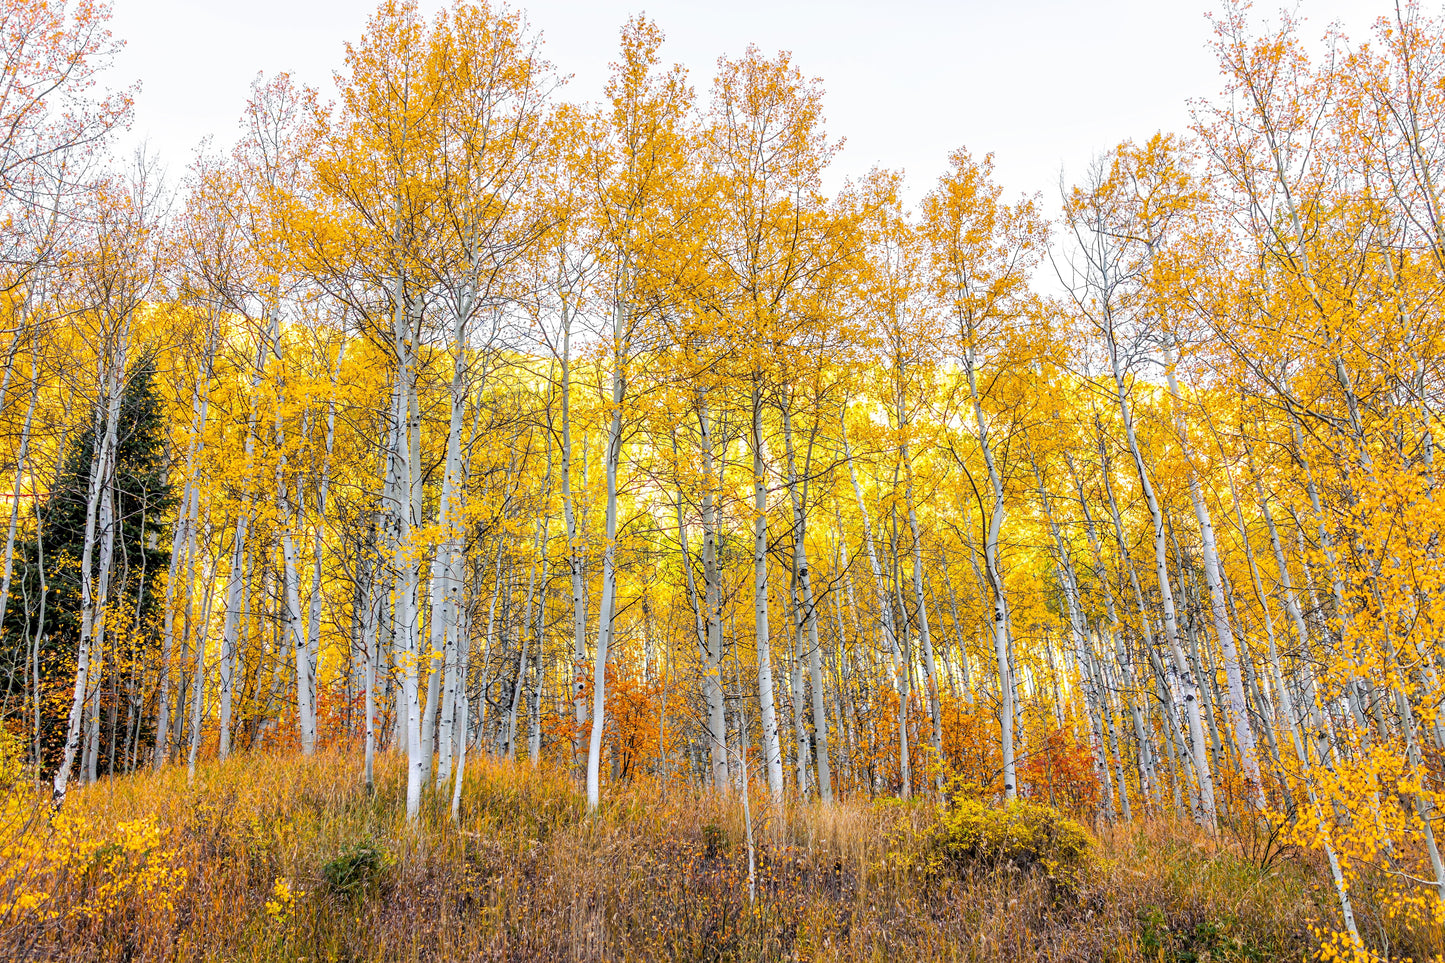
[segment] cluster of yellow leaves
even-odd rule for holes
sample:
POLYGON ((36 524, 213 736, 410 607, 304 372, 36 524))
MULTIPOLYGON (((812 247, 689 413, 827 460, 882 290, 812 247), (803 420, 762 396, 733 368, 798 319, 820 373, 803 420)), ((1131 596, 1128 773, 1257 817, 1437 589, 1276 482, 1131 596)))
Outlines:
POLYGON ((267 914, 277 925, 284 926, 290 922, 293 916, 297 900, 305 895, 304 891, 293 889, 290 879, 279 876, 274 882, 271 899, 267 900, 264 907, 267 914))
POLYGON ((176 850, 162 846, 161 828, 154 816, 119 822, 108 831, 85 817, 51 811, 28 772, 19 764, 18 739, 0 729, 0 851, 0 921, 75 919, 99 921, 136 913, 171 912, 187 878, 187 870, 178 863, 176 850))

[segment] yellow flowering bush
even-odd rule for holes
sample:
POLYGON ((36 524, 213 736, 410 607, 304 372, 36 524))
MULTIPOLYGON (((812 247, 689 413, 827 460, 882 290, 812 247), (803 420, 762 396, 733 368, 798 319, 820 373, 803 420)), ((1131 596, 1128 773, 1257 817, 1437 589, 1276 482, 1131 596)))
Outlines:
POLYGON ((187 871, 179 864, 178 851, 161 846, 161 831, 154 817, 118 822, 109 833, 96 827, 86 818, 63 812, 50 813, 36 786, 25 781, 9 786, 0 807, 0 922, 33 923, 68 918, 98 923, 122 914, 174 912, 174 900, 184 885, 187 871))
POLYGON ((25 771, 23 742, 19 736, 7 729, 0 727, 0 790, 8 795, 24 781, 25 771))
POLYGON ((1070 886, 1077 884, 1094 858, 1095 842, 1083 827, 1051 807, 1024 801, 1015 801, 1000 807, 990 806, 963 792, 948 795, 928 833, 930 868, 937 870, 949 865, 974 864, 988 866, 1012 865, 1022 870, 1040 869, 1049 877, 1070 886))
POLYGON ((100 881, 93 895, 82 907, 82 912, 97 918, 109 915, 129 901, 148 911, 174 911, 174 899, 185 882, 186 871, 175 864, 175 851, 161 848, 160 831, 153 816, 117 824, 114 837, 92 853, 89 867, 100 881))
POLYGON ((51 895, 40 886, 40 878, 46 862, 44 848, 33 831, 42 819, 35 786, 25 773, 23 744, 20 737, 0 727, 0 922, 33 919, 41 915, 51 895))

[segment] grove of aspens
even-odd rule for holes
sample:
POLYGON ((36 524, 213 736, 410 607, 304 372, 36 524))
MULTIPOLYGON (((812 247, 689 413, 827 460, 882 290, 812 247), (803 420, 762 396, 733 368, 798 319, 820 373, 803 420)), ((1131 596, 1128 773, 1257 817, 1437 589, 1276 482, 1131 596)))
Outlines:
POLYGON ((1110 146, 1048 193, 1016 196, 966 129, 935 171, 832 177, 843 134, 826 126, 824 83, 788 53, 748 47, 699 77, 669 62, 663 24, 639 13, 620 25, 607 86, 589 101, 519 8, 456 0, 433 15, 408 0, 385 0, 336 57, 335 91, 322 94, 284 73, 257 76, 234 136, 177 159, 120 151, 136 90, 118 85, 108 7, 85 0, 2 0, 0 21, 0 958, 18 960, 1442 960, 1445 952, 1445 475, 1436 461, 1445 403, 1445 18, 1410 0, 1384 4, 1365 36, 1226 0, 1198 28, 1219 80, 1192 102, 1189 127, 1110 146))

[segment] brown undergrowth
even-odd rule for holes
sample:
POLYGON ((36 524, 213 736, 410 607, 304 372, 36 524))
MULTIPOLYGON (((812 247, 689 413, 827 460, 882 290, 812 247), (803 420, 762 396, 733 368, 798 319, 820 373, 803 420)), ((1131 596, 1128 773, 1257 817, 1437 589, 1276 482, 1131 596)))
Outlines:
MULTIPOLYGON (((754 792, 756 897, 750 900, 744 819, 738 800, 639 783, 614 789, 594 816, 565 774, 480 760, 468 766, 459 825, 451 824, 446 798, 429 799, 418 825, 409 829, 403 813, 404 771, 398 759, 381 760, 375 794, 366 792, 356 756, 329 751, 313 757, 251 755, 201 766, 190 785, 184 767, 117 779, 72 793, 59 820, 12 800, 3 833, 8 868, 0 871, 0 958, 61 960, 397 960, 1163 960, 1168 961, 1308 959, 1317 943, 1313 929, 1333 926, 1328 878, 1312 860, 1292 851, 1264 858, 1246 839, 1205 840, 1184 826, 1154 821, 1110 829, 1083 841, 1048 811, 1000 813, 925 800, 772 806, 754 792), (1008 841, 989 850, 990 831, 1008 841), (1054 838, 1072 847, 1061 858, 1054 838)), ((1393 953, 1425 958, 1439 951, 1439 933, 1389 932, 1365 910, 1393 953)))

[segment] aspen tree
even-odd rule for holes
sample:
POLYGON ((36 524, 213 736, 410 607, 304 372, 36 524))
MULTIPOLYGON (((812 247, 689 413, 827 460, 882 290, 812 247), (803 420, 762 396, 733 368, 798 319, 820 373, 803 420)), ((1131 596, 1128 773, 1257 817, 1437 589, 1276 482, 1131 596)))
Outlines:
POLYGON ((93 408, 94 451, 89 473, 82 555, 80 562, 81 607, 75 681, 61 763, 53 775, 52 807, 62 807, 82 735, 83 714, 94 676, 99 679, 98 665, 104 638, 115 534, 113 475, 121 403, 129 372, 131 343, 137 314, 156 279, 154 224, 155 184, 147 179, 143 166, 131 184, 112 187, 93 239, 94 250, 86 266, 85 288, 97 351, 97 384, 100 389, 93 408))
POLYGON ((800 73, 785 52, 769 59, 752 45, 736 60, 720 59, 704 133, 708 162, 719 180, 717 199, 718 231, 711 243, 711 262, 732 289, 725 312, 743 335, 735 345, 739 380, 747 385, 753 482, 753 607, 763 759, 774 798, 783 792, 780 736, 777 723, 768 607, 769 599, 767 475, 763 412, 765 393, 782 372, 772 369, 783 357, 784 345, 807 325, 804 302, 829 258, 817 247, 815 232, 827 229, 819 217, 822 207, 819 178, 836 149, 824 134, 820 86, 800 73))
POLYGON ((1125 366, 1139 359, 1124 357, 1124 325, 1137 322, 1138 289, 1171 220, 1185 202, 1186 187, 1173 144, 1158 136, 1143 147, 1120 145, 1113 157, 1096 160, 1086 187, 1077 187, 1066 197, 1065 214, 1079 257, 1069 283, 1072 303, 1102 336, 1108 368, 1127 443, 1153 525, 1156 572, 1161 601, 1164 640, 1169 647, 1181 683, 1192 742, 1192 761, 1198 777, 1202 822, 1213 831, 1216 825, 1215 796, 1195 676, 1180 645, 1172 582, 1168 572, 1165 518, 1137 436, 1125 366))
POLYGON ((902 792, 906 797, 911 780, 908 737, 906 722, 906 686, 903 673, 903 657, 896 633, 892 592, 884 578, 876 547, 868 508, 855 468, 853 454, 847 435, 847 405, 845 401, 840 422, 840 440, 858 507, 864 538, 864 544, 874 576, 875 602, 878 608, 894 684, 900 707, 898 730, 902 792))
MULTIPOLYGON (((1191 500, 1201 533, 1203 565, 1210 595, 1211 609, 1216 635, 1222 650, 1229 690, 1228 714, 1233 726, 1251 802, 1257 810, 1263 811, 1266 806, 1253 729, 1249 717, 1238 651, 1225 602, 1220 563, 1211 516, 1203 495, 1198 475, 1191 461, 1187 470, 1191 500)), ((1166 376, 1171 394, 1177 406, 1182 404, 1174 366, 1166 361, 1166 376)), ((1186 427, 1179 416, 1177 432, 1186 462, 1191 458, 1186 427)))
POLYGON ((536 244, 537 274, 543 276, 556 312, 556 329, 544 323, 539 326, 547 350, 556 363, 556 376, 549 370, 550 396, 547 407, 548 430, 556 435, 558 470, 557 488, 560 495, 566 545, 572 620, 572 638, 569 680, 572 723, 571 760, 575 775, 585 778, 585 756, 580 749, 581 735, 587 720, 586 689, 587 636, 589 603, 582 497, 574 477, 573 371, 578 359, 574 343, 581 305, 586 302, 596 261, 596 226, 588 215, 585 163, 566 147, 585 136, 585 120, 575 111, 563 109, 553 119, 553 146, 541 187, 549 213, 550 230, 536 244))
MULTIPOLYGON (((492 10, 488 5, 458 4, 439 15, 428 39, 425 62, 428 83, 441 92, 433 122, 440 128, 438 157, 443 185, 437 202, 450 238, 426 264, 445 290, 449 309, 453 368, 449 398, 451 408, 442 491, 436 520, 446 534, 433 560, 430 648, 444 657, 433 678, 444 679, 442 692, 429 691, 424 742, 431 740, 431 720, 441 713, 443 737, 449 737, 457 678, 467 672, 455 655, 462 578, 461 537, 463 494, 461 425, 468 402, 470 325, 480 311, 496 311, 506 299, 513 272, 539 233, 541 216, 527 202, 546 143, 545 107, 555 82, 521 13, 492 10)), ((442 738, 443 768, 438 770, 438 784, 443 784, 452 749, 442 738)), ((431 753, 424 745, 423 754, 429 765, 431 753)))
POLYGON ((386 4, 370 22, 361 44, 348 47, 349 82, 343 87, 342 116, 315 168, 320 188, 376 230, 366 244, 385 259, 373 282, 388 295, 388 303, 377 319, 377 335, 389 346, 395 360, 394 426, 388 500, 391 567, 394 577, 394 651, 401 677, 395 724, 405 740, 408 761, 407 818, 416 819, 426 762, 422 757, 420 690, 418 680, 420 652, 417 605, 416 504, 420 497, 420 452, 414 451, 419 428, 415 404, 421 316, 413 289, 422 216, 435 200, 429 185, 418 178, 416 167, 428 146, 426 122, 434 113, 436 93, 425 86, 418 61, 424 49, 424 28, 413 5, 386 4), (378 164, 367 180, 353 180, 348 165, 360 140, 372 144, 378 164))
MULTIPOLYGON (((1152 738, 1146 727, 1144 715, 1135 699, 1139 692, 1133 669, 1133 661, 1126 647, 1123 631, 1093 516, 1089 509, 1081 475, 1067 448, 1064 452, 1065 462, 1073 480, 1089 543, 1095 582, 1103 591, 1107 615, 1115 645, 1115 656, 1124 678, 1125 686, 1124 696, 1133 721, 1139 757, 1139 770, 1145 793, 1151 805, 1158 806, 1160 801, 1152 738)), ((1152 641, 1149 637, 1148 621, 1142 610, 1142 597, 1140 597, 1142 632, 1152 655, 1152 641)))
MULTIPOLYGON (((923 296, 923 253, 916 228, 909 221, 899 199, 900 177, 875 170, 866 188, 870 195, 864 203, 873 210, 867 232, 869 269, 861 283, 860 299, 879 313, 877 329, 881 334, 878 358, 886 374, 886 385, 880 389, 896 439, 898 466, 903 478, 903 494, 911 546, 911 585, 924 669, 932 749, 937 767, 942 760, 942 722, 938 674, 923 585, 923 544, 915 495, 916 474, 911 445, 927 445, 924 409, 937 389, 935 346, 943 335, 938 316, 923 296)), ((937 769, 935 788, 941 788, 942 768, 937 769)))
MULTIPOLYGON (((1083 610, 1079 587, 1071 555, 1054 514, 1045 479, 1034 454, 1031 450, 1029 456, 1037 487, 1038 497, 1054 543, 1056 576, 1064 594, 1075 651, 1080 662, 1084 689, 1085 707, 1090 719, 1092 753, 1102 796, 1107 802, 1106 816, 1111 823, 1114 817, 1107 751, 1103 738, 1103 722, 1106 709, 1102 702, 1102 680, 1098 671, 1091 636, 1083 610)), ((1129 820, 1127 793, 1121 777, 1120 794, 1122 815, 1125 821, 1129 820)))
MULTIPOLYGON (((812 720, 814 731, 814 753, 818 774, 819 796, 824 803, 832 802, 833 794, 829 756, 828 727, 824 701, 818 621, 806 543, 806 517, 807 481, 799 479, 792 426, 791 399, 789 391, 783 403, 783 421, 785 452, 794 536, 793 553, 798 595, 798 616, 803 624, 794 626, 799 646, 803 646, 803 630, 806 626, 812 720)), ((801 685, 796 685, 794 693, 795 701, 801 697, 801 685)), ((811 442, 808 461, 811 461, 811 442)))
POLYGON ((611 109, 598 120, 590 163, 598 196, 595 201, 605 272, 603 301, 612 317, 603 335, 611 382, 604 460, 606 499, 597 633, 593 666, 593 694, 586 783, 589 807, 596 810, 600 796, 600 768, 605 721, 606 671, 617 588, 616 561, 618 474, 622 455, 624 421, 632 356, 647 333, 649 282, 647 256, 668 226, 669 196, 684 165, 684 115, 692 97, 679 68, 660 76, 656 71, 662 34, 652 23, 640 18, 629 21, 622 34, 621 61, 605 89, 611 109))
MULTIPOLYGON (((983 535, 985 569, 993 596, 993 640, 1002 700, 1000 716, 1004 794, 1009 801, 1016 797, 1014 670, 1009 655, 1009 603, 999 557, 999 543, 1006 512, 1004 480, 995 452, 978 377, 987 351, 1003 349, 1009 330, 1028 310, 1027 281, 1039 257, 1044 231, 1030 200, 1010 206, 1000 204, 1001 190, 991 182, 992 157, 977 162, 963 149, 950 156, 950 168, 923 204, 923 229, 929 245, 934 294, 953 323, 966 380, 976 442, 983 457, 991 493, 991 505, 983 535)), ((1009 362, 1000 357, 995 363, 1005 367, 1009 362)))
POLYGON ((12 497, 13 501, 7 531, 3 577, 0 581, 0 625, 4 624, 4 616, 10 594, 14 567, 16 536, 19 520, 19 508, 22 496, 22 483, 26 471, 36 404, 39 395, 40 383, 37 359, 32 359, 30 375, 31 388, 28 397, 18 450, 16 457, 15 486, 12 497))
MULTIPOLYGON (((217 357, 225 347, 222 329, 225 316, 241 299, 239 274, 247 268, 246 242, 232 212, 240 209, 238 177, 225 164, 203 157, 194 167, 180 227, 184 298, 204 320, 204 345, 196 365, 191 392, 191 422, 187 432, 183 484, 166 587, 160 691, 158 695, 154 763, 159 768, 168 758, 171 733, 171 685, 176 637, 175 604, 178 593, 184 608, 182 629, 189 627, 196 598, 195 561, 199 538, 198 525, 203 486, 199 475, 208 456, 206 444, 217 357)), ((223 759, 229 750, 231 697, 229 653, 234 652, 234 636, 222 642, 220 755, 223 759)), ((248 457, 243 480, 249 487, 251 467, 248 457)), ((176 711, 176 723, 183 721, 185 712, 176 711)), ((232 572, 240 577, 233 553, 232 572)), ((254 413, 250 429, 254 433, 254 413)))
MULTIPOLYGON (((126 191, 96 175, 91 160, 105 148, 111 131, 129 121, 131 90, 92 96, 95 83, 119 48, 106 27, 109 8, 17 1, 5 10, 5 29, 0 32, 0 70, 6 78, 0 101, 0 284, 33 310, 43 289, 42 267, 61 259, 63 240, 75 251, 89 249, 79 271, 80 306, 87 311, 99 363, 95 373, 101 394, 94 407, 95 469, 102 470, 113 448, 110 413, 125 379, 129 336, 129 314, 149 290, 133 286, 144 275, 118 270, 147 243, 136 227, 149 232, 152 200, 143 189, 126 191), (82 230, 75 216, 88 201, 100 212, 82 230), (113 302, 135 301, 129 306, 99 303, 98 291, 110 288, 113 302)), ((81 631, 77 650, 76 699, 83 699, 89 680, 98 617, 102 635, 108 560, 94 558, 98 524, 103 538, 110 521, 99 521, 107 479, 92 472, 96 490, 87 493, 82 579, 81 631)), ((54 776, 54 805, 61 805, 77 747, 81 710, 73 698, 62 767, 54 776)), ((0 407, 7 403, 14 358, 13 349, 7 358, 0 395, 0 407)), ((19 346, 29 324, 21 323, 14 329, 12 345, 19 346)))
POLYGON ((700 498, 703 541, 701 556, 703 587, 701 599, 699 640, 702 647, 703 686, 707 726, 709 761, 708 775, 711 785, 720 792, 727 789, 728 765, 727 733, 723 681, 721 573, 718 560, 719 523, 717 501, 722 484, 721 469, 714 440, 714 415, 709 406, 706 391, 697 391, 696 411, 703 491, 700 498))

